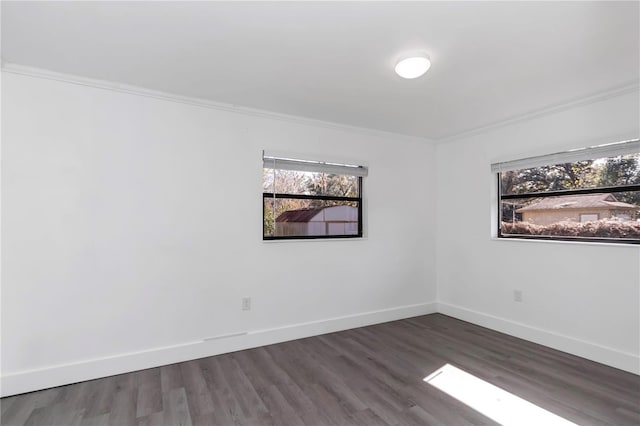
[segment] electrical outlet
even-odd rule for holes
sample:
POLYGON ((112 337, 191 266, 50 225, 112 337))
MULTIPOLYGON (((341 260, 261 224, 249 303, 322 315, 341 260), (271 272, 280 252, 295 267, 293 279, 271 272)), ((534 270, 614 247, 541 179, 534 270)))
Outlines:
POLYGON ((522 290, 514 290, 513 297, 514 301, 517 302, 523 302, 523 294, 522 290))
POLYGON ((242 299, 242 310, 245 311, 251 310, 251 298, 249 297, 245 297, 243 298, 242 299))

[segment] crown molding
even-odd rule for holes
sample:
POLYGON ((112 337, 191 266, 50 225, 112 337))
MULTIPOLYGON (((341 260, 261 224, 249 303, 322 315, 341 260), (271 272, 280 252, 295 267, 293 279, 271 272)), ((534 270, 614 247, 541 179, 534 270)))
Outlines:
POLYGON ((640 91, 640 78, 621 85, 618 85, 605 90, 596 92, 589 95, 554 104, 521 114, 516 115, 481 126, 447 136, 435 139, 436 144, 451 142, 455 140, 477 135, 518 123, 527 121, 579 107, 599 102, 631 93, 640 91))
POLYGON ((373 136, 398 139, 399 138, 409 141, 424 143, 434 143, 435 140, 418 136, 409 135, 333 122, 258 109, 214 101, 202 98, 184 96, 172 93, 154 90, 132 85, 117 83, 115 82, 53 71, 45 69, 6 62, 2 62, 1 68, 2 72, 31 77, 56 81, 122 93, 189 105, 261 118, 284 121, 292 123, 357 133, 373 136))
POLYGON ((135 86, 59 72, 2 61, 1 68, 3 72, 57 81, 167 101, 255 117, 284 121, 292 123, 352 132, 371 136, 400 138, 408 141, 440 144, 484 133, 514 124, 557 113, 574 108, 591 104, 627 94, 640 91, 640 78, 584 97, 575 98, 564 102, 554 104, 521 114, 439 138, 430 138, 356 126, 275 112, 208 100, 201 98, 184 96, 135 86))

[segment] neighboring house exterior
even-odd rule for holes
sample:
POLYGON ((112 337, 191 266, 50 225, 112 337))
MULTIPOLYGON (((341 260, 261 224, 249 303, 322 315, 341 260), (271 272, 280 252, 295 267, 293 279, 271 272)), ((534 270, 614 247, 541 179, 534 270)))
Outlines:
POLYGON ((613 194, 579 195, 548 197, 539 202, 516 210, 516 212, 522 214, 523 221, 539 225, 548 225, 563 221, 586 222, 599 220, 607 218, 616 218, 623 221, 634 220, 640 207, 635 205, 618 201, 613 194))
POLYGON ((274 236, 312 236, 335 235, 358 235, 358 211, 356 207, 346 206, 334 206, 332 207, 315 208, 285 211, 276 218, 274 236))

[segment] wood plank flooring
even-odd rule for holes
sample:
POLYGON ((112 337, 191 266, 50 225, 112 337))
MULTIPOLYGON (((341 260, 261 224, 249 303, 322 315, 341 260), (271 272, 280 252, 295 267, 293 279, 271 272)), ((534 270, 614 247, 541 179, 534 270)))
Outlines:
POLYGON ((424 382, 423 378, 448 363, 521 397, 572 422, 582 425, 640 425, 640 377, 438 314, 434 314, 175 364, 1 399, 2 425, 353 425, 491 425, 495 422, 424 382))

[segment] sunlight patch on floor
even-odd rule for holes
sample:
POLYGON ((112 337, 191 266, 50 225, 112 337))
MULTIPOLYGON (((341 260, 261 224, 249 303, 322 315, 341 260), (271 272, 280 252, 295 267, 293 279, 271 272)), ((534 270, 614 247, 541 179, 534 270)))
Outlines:
POLYGON ((528 425, 562 426, 577 425, 536 405, 455 367, 447 364, 424 379, 428 383, 502 425, 517 425, 521 426, 528 425))

